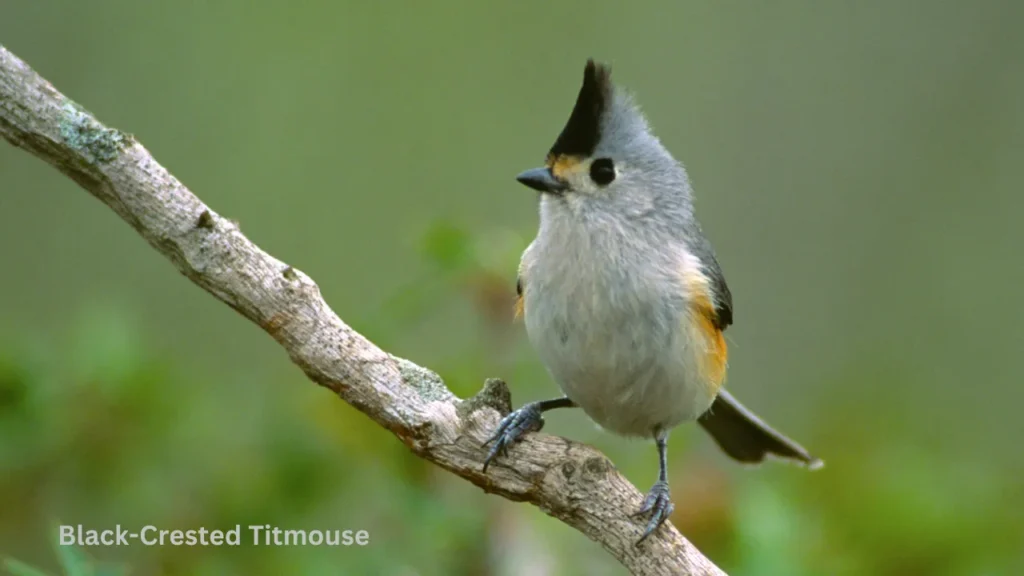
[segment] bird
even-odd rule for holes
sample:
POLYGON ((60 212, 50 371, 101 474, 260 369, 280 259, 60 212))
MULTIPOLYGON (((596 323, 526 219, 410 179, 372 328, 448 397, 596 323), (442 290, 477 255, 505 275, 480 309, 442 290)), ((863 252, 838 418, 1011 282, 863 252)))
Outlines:
POLYGON ((696 421, 728 456, 742 463, 758 464, 769 455, 814 469, 824 464, 799 444, 773 429, 723 388, 729 351, 723 333, 734 321, 733 299, 716 256, 695 215, 691 182, 685 169, 654 134, 631 93, 612 83, 610 66, 587 59, 582 83, 568 120, 547 153, 543 166, 520 173, 516 181, 539 193, 539 232, 523 253, 517 273, 515 315, 523 319, 528 339, 563 395, 552 399, 528 403, 506 415, 483 446, 490 447, 482 471, 526 434, 543 429, 545 412, 561 408, 579 408, 601 428, 617 435, 655 440, 659 461, 659 476, 632 517, 644 520, 638 546, 669 518, 674 510, 668 482, 667 443, 670 431, 681 424, 696 421))

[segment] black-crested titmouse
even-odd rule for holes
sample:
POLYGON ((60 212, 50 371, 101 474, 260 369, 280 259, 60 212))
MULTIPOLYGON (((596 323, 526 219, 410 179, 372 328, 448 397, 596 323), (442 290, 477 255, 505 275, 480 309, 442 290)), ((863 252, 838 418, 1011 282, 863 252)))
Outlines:
POLYGON ((494 443, 484 466, 527 432, 541 430, 543 412, 554 408, 579 407, 602 428, 622 435, 654 438, 659 452, 659 477, 636 514, 650 516, 639 543, 659 527, 673 511, 667 479, 666 442, 669 431, 680 423, 697 420, 727 454, 740 462, 757 463, 770 454, 818 468, 822 463, 798 444, 773 430, 721 388, 726 373, 727 347, 722 333, 733 321, 732 297, 715 256, 694 215, 692 189, 686 172, 654 135, 631 97, 611 83, 609 68, 589 60, 571 117, 547 155, 545 167, 522 172, 516 180, 540 193, 540 227, 536 238, 524 252, 519 268, 517 312, 524 317, 529 340, 566 396, 528 404, 506 416, 488 443, 494 443))

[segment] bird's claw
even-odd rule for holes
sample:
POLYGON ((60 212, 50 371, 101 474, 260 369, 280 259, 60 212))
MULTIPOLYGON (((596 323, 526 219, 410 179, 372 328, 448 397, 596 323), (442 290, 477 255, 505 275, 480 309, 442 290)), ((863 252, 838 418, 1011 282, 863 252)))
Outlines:
POLYGON ((643 534, 635 545, 639 545, 670 517, 674 509, 674 505, 671 501, 669 487, 667 482, 659 480, 652 487, 639 510, 632 517, 651 516, 643 534))
POLYGON ((499 424, 495 432, 483 445, 493 444, 483 465, 483 473, 487 470, 490 463, 498 454, 503 454, 507 453, 507 447, 519 440, 522 436, 529 432, 535 432, 542 429, 544 422, 538 403, 529 403, 505 416, 499 424))

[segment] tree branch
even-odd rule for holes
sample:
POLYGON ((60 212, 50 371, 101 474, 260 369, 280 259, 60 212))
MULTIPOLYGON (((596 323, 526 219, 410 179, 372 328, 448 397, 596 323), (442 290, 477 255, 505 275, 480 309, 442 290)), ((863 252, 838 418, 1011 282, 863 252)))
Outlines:
POLYGON ((272 257, 246 238, 236 225, 211 210, 158 163, 131 135, 106 127, 8 51, 0 45, 0 133, 8 142, 50 163, 112 209, 184 275, 272 335, 311 380, 327 388, 396 435, 413 452, 488 491, 514 501, 527 501, 598 542, 634 574, 642 575, 724 575, 669 523, 640 547, 633 546, 644 526, 628 517, 639 508, 643 496, 615 468, 604 455, 587 446, 547 434, 530 434, 484 474, 482 443, 511 406, 508 388, 499 380, 489 380, 479 394, 463 401, 453 395, 434 372, 385 352, 346 325, 323 300, 316 284, 305 274, 272 257))

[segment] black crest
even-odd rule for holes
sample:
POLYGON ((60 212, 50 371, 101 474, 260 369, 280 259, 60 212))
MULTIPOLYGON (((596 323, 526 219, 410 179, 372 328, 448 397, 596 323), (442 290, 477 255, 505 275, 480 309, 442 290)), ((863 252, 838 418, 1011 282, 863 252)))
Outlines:
POLYGON ((583 82, 574 107, 568 121, 549 152, 549 156, 574 155, 586 157, 591 156, 600 141, 601 131, 601 118, 613 95, 613 90, 610 78, 610 68, 604 65, 597 64, 590 58, 585 67, 583 82))

